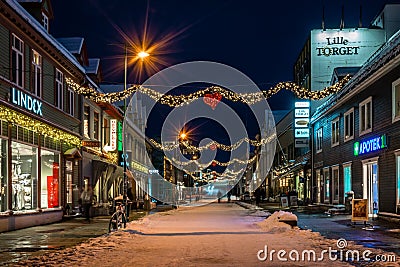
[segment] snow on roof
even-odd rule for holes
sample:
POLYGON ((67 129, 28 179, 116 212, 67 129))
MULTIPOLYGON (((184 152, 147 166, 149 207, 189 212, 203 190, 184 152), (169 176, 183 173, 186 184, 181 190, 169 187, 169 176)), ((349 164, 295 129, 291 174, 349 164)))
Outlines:
POLYGON ((64 37, 62 38, 57 38, 56 40, 62 44, 65 48, 73 54, 80 54, 83 46, 84 40, 84 38, 80 37, 64 37))
POLYGON ((91 58, 87 61, 89 61, 89 65, 85 67, 86 71, 86 73, 95 74, 99 73, 98 72, 99 67, 100 63, 100 59, 98 58, 91 58))
POLYGON ((18 2, 23 3, 40 3, 44 0, 17 0, 18 2))
POLYGON ((80 65, 80 64, 74 56, 62 45, 52 36, 48 33, 38 21, 30 15, 28 11, 27 11, 19 4, 17 0, 4 0, 8 5, 28 23, 45 39, 55 47, 82 72, 85 73, 85 71, 84 67, 80 65))

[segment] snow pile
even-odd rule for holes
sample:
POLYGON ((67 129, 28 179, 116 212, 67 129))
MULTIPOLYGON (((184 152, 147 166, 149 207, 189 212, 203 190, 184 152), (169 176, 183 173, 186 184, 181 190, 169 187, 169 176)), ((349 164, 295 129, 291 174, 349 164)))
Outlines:
POLYGON ((281 221, 297 221, 297 217, 296 215, 291 213, 291 212, 280 211, 276 211, 270 216, 266 219, 256 224, 263 230, 267 232, 284 232, 289 230, 293 228, 288 224, 281 221))

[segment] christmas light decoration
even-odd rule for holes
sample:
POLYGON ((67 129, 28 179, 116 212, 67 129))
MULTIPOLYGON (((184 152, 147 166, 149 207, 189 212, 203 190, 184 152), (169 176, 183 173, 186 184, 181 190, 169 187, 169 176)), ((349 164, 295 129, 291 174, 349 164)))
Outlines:
POLYGON ((81 141, 78 137, 51 126, 33 118, 8 108, 4 106, 0 106, 0 120, 6 121, 12 124, 16 124, 27 129, 37 133, 46 137, 49 137, 59 141, 65 142, 65 143, 79 147, 81 146, 81 141))
POLYGON ((264 138, 259 141, 255 140, 252 140, 247 137, 241 139, 232 145, 226 145, 215 141, 211 141, 208 143, 202 146, 198 147, 191 145, 185 142, 174 144, 163 145, 157 142, 156 140, 152 139, 148 139, 148 141, 160 150, 167 151, 171 151, 178 148, 181 144, 187 148, 188 149, 192 151, 200 152, 207 149, 215 150, 217 148, 226 151, 231 151, 237 149, 244 142, 248 143, 253 146, 261 146, 266 144, 269 143, 276 138, 276 133, 275 133, 270 136, 266 138, 264 138))
POLYGON ((66 78, 67 83, 75 92, 84 96, 87 98, 96 102, 104 102, 111 103, 123 100, 127 98, 135 92, 140 92, 147 95, 154 100, 161 104, 170 106, 171 107, 177 107, 190 104, 192 102, 202 97, 207 97, 211 95, 216 96, 220 99, 224 98, 237 103, 239 101, 251 105, 261 101, 270 97, 285 89, 294 93, 298 98, 303 99, 317 100, 322 99, 332 94, 339 92, 350 79, 350 75, 346 75, 344 78, 332 86, 326 87, 322 90, 318 91, 314 91, 301 87, 293 82, 280 82, 268 90, 254 93, 241 93, 239 94, 217 86, 212 86, 187 95, 166 95, 149 88, 142 87, 141 85, 134 85, 122 91, 110 93, 101 93, 97 91, 92 87, 87 87, 81 86, 73 81, 71 78, 66 78))

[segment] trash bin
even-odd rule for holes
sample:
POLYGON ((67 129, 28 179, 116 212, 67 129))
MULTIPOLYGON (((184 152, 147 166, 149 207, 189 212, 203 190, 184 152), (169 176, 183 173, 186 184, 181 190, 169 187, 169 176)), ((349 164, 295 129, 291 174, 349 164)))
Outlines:
POLYGON ((346 194, 345 201, 345 210, 347 213, 351 213, 352 209, 352 201, 354 196, 354 192, 352 191, 350 191, 345 193, 346 194))

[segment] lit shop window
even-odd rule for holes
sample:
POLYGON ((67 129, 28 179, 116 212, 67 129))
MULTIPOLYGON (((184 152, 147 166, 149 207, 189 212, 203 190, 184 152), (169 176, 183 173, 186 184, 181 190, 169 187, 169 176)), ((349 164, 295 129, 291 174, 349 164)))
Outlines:
POLYGON ((49 208, 58 207, 59 205, 59 153, 57 153, 45 150, 41 150, 41 208, 49 208))
POLYGON ((7 140, 1 139, 0 140, 0 156, 1 154, 0 161, 0 212, 4 212, 4 211, 8 210, 7 199, 8 201, 8 193, 7 186, 8 182, 7 165, 7 160, 8 156, 7 151, 7 140))
POLYGON ((345 113, 344 114, 344 140, 346 143, 346 141, 354 139, 354 108, 352 108, 345 113))
POLYGON ((333 201, 334 203, 338 203, 339 201, 339 167, 337 166, 333 167, 332 168, 332 187, 333 201))
POLYGON ((329 168, 325 168, 323 172, 324 180, 324 202, 329 202, 330 200, 330 179, 329 168))
POLYGON ((359 115, 360 135, 368 133, 372 131, 372 97, 370 97, 365 100, 359 104, 359 110, 360 114, 359 115))
POLYGON ((351 182, 352 184, 351 169, 351 165, 349 164, 350 165, 346 165, 343 167, 344 183, 344 194, 346 197, 346 193, 352 191, 352 187, 351 182))
POLYGON ((17 211, 24 210, 29 210, 37 208, 37 148, 27 145, 15 142, 12 142, 11 149, 12 147, 12 163, 11 167, 12 183, 12 209, 17 211))

